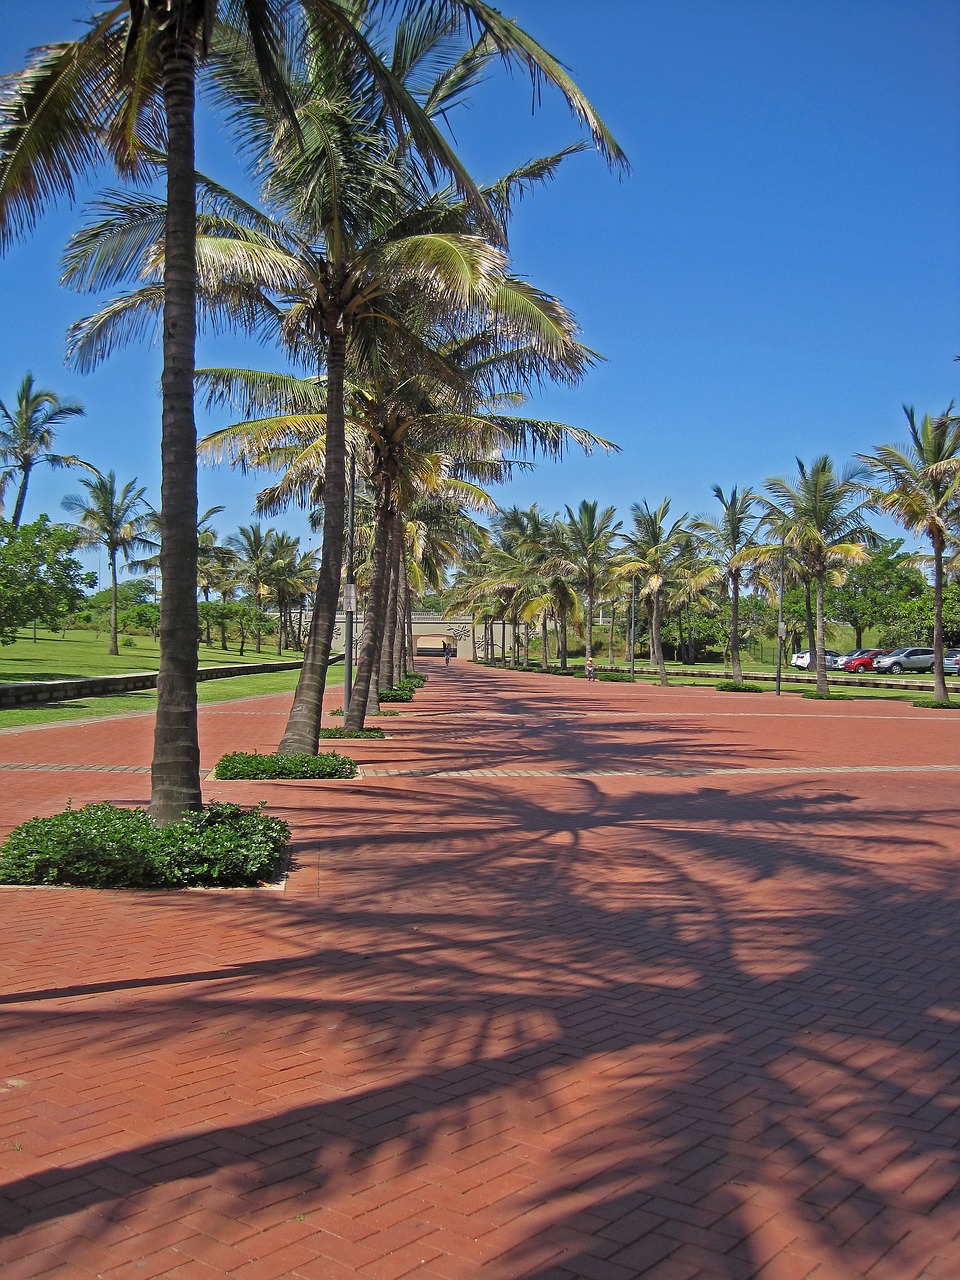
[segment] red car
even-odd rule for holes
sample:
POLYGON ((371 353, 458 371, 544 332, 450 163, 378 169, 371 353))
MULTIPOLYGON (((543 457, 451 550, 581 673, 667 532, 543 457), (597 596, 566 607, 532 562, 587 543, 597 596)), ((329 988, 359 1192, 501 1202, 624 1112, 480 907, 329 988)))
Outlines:
POLYGON ((873 658, 893 652, 888 649, 870 649, 868 650, 858 650, 844 658, 838 665, 842 669, 853 674, 865 674, 873 671, 873 658))

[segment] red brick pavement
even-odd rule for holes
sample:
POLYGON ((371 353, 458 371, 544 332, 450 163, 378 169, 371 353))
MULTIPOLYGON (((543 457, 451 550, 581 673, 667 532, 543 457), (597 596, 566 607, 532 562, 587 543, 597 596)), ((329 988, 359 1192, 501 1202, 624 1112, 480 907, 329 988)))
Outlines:
MULTIPOLYGON (((960 717, 891 704, 838 704, 554 680, 430 664, 431 682, 388 728, 387 742, 349 744, 366 774, 354 783, 207 783, 208 794, 267 801, 295 827, 295 864, 284 890, 168 893, 3 889, 0 1262, 3 1277, 245 1277, 596 1280, 913 1280, 960 1276, 960 1046, 957 787, 960 717)), ((2 822, 98 797, 143 803, 148 791, 147 767, 150 720, 130 718, 0 735, 2 822)), ((227 748, 273 746, 287 700, 271 698, 202 710, 204 766, 227 748)))

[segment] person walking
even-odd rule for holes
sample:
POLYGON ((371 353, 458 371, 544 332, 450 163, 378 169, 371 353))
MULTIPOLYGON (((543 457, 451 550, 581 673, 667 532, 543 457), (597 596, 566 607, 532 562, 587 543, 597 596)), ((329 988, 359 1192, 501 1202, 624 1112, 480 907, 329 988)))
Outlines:
POLYGON ((596 674, 595 665, 592 657, 588 657, 585 665, 586 679, 592 682, 596 680, 596 674))

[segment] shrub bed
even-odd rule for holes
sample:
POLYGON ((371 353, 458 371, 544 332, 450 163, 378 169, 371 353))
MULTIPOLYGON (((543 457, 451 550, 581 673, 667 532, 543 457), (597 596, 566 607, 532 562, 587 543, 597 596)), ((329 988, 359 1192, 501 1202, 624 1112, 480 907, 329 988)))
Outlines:
POLYGON ((960 703, 939 701, 930 696, 928 697, 923 697, 913 700, 912 705, 917 708, 924 709, 951 710, 960 709, 960 703))
POLYGON ((761 693, 765 692, 764 686, 751 682, 739 682, 732 680, 721 680, 716 683, 715 687, 718 691, 733 692, 756 693, 761 693))
POLYGON ((33 818, 15 829, 0 848, 0 883, 82 886, 100 888, 179 888, 193 886, 240 887, 254 885, 273 877, 281 863, 291 833, 286 823, 262 813, 262 806, 250 811, 234 804, 212 803, 200 812, 185 814, 182 822, 160 829, 144 810, 99 803, 44 818, 33 818))
POLYGON ((381 703, 404 703, 413 701, 414 690, 412 686, 402 684, 391 688, 383 689, 378 690, 378 698, 381 703))
POLYGON ((343 727, 321 728, 319 735, 321 739, 382 739, 387 736, 383 730, 375 728, 364 728, 357 731, 350 731, 343 727))
POLYGON ((317 755, 303 754, 283 755, 236 752, 225 755, 217 764, 214 775, 217 779, 231 780, 246 779, 337 779, 352 778, 357 775, 357 765, 351 758, 336 752, 321 753, 317 755))

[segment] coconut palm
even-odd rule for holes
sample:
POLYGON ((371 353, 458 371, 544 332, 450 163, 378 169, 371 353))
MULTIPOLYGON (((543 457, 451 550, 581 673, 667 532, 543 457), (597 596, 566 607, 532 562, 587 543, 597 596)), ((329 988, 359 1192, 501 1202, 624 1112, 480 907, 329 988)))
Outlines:
POLYGON ((79 403, 62 400, 55 392, 36 387, 32 374, 27 372, 17 392, 16 403, 9 408, 0 400, 0 512, 6 487, 18 477, 16 498, 11 522, 15 528, 20 525, 31 472, 35 466, 45 464, 57 469, 87 465, 75 455, 64 455, 53 452, 56 430, 62 423, 73 417, 83 415, 84 409, 79 403))
MULTIPOLYGON (((78 517, 76 525, 80 545, 102 548, 106 551, 110 568, 111 598, 109 654, 118 655, 118 586, 117 563, 118 554, 128 562, 134 552, 151 546, 145 532, 149 509, 144 497, 146 488, 137 486, 136 479, 129 481, 118 491, 115 473, 110 471, 105 474, 98 473, 91 479, 82 478, 80 482, 86 490, 86 495, 69 494, 62 501, 63 508, 78 517)), ((194 663, 196 650, 196 633, 194 639, 194 663)))
POLYGON ((668 684, 662 642, 662 630, 665 607, 671 587, 676 586, 682 555, 689 542, 686 512, 668 525, 670 498, 664 498, 657 508, 651 508, 646 500, 631 507, 633 526, 624 536, 622 554, 619 558, 620 574, 625 579, 637 579, 647 612, 652 660, 657 666, 661 685, 668 684))
POLYGON ((594 607, 600 582, 607 577, 622 522, 615 520, 616 514, 614 507, 607 507, 601 513, 597 501, 582 500, 576 512, 567 505, 566 538, 567 552, 576 568, 579 584, 583 589, 585 600, 586 656, 593 657, 593 627, 594 607))
MULTIPOLYGON (((194 151, 195 78, 215 42, 221 66, 231 52, 251 50, 264 95, 288 117, 293 106, 279 68, 286 55, 285 33, 294 30, 289 47, 298 56, 310 56, 305 25, 340 53, 351 53, 377 90, 385 121, 402 130, 428 166, 444 167, 473 198, 477 192, 445 140, 416 99, 377 56, 367 34, 367 18, 396 6, 320 0, 297 6, 278 0, 127 0, 95 14, 82 38, 35 50, 26 69, 9 80, 0 122, 0 246, 32 229, 47 206, 63 196, 73 198, 78 173, 104 162, 134 178, 162 167, 166 181, 163 246, 162 501, 162 562, 161 649, 152 781, 151 815, 164 825, 201 806, 196 703, 196 665, 189 657, 197 639, 197 493, 193 393, 196 299, 196 181, 194 151), (227 21, 216 25, 218 9, 227 21)), ((406 12, 427 18, 437 13, 453 25, 476 23, 505 58, 526 65, 532 76, 554 82, 612 162, 624 163, 621 153, 593 109, 561 66, 521 29, 478 0, 408 1, 406 12)), ((301 144, 305 134, 300 124, 290 131, 301 144)), ((233 119, 243 130, 242 110, 233 119)))
POLYGON ((871 503, 864 493, 865 469, 861 464, 848 464, 839 474, 829 456, 821 455, 808 466, 797 458, 798 474, 796 480, 783 476, 770 478, 764 483, 767 491, 765 522, 776 533, 778 544, 788 546, 799 565, 801 572, 815 589, 815 607, 817 692, 822 695, 830 694, 826 675, 824 593, 826 585, 839 585, 844 579, 847 567, 864 561, 875 538, 864 517, 871 503))
POLYGON ((916 536, 927 538, 931 545, 934 575, 934 699, 947 703, 948 695, 943 668, 943 595, 944 557, 960 532, 960 417, 954 414, 952 402, 945 412, 936 418, 925 415, 918 426, 913 408, 904 407, 910 434, 908 444, 877 446, 872 454, 858 456, 878 482, 870 493, 876 506, 916 536))
POLYGON ((718 484, 712 490, 721 507, 720 518, 701 514, 691 522, 691 530, 706 554, 724 574, 730 598, 729 648, 733 680, 742 682, 739 637, 739 611, 740 591, 743 575, 756 560, 757 534, 759 523, 756 495, 748 488, 740 490, 735 485, 727 498, 718 484))

